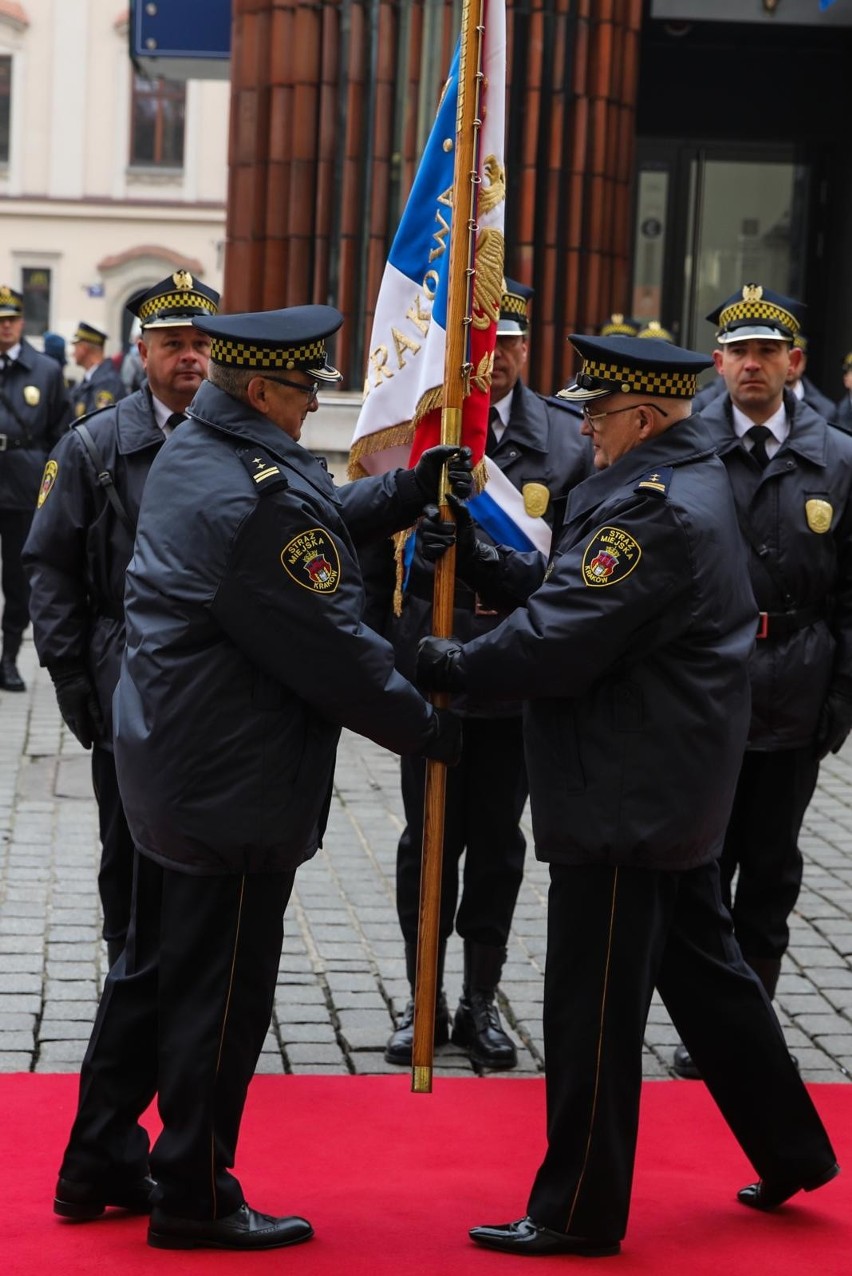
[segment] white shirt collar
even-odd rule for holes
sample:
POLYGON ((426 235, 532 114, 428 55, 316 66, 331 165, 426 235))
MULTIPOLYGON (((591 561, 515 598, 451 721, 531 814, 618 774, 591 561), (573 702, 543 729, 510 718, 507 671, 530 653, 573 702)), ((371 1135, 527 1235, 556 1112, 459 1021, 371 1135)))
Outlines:
POLYGON ((501 400, 496 403, 491 405, 491 410, 496 411, 499 417, 499 422, 491 422, 492 429, 497 440, 500 440, 509 422, 514 391, 514 386, 501 400))
POLYGON ((159 427, 167 438, 173 429, 167 426, 168 419, 173 415, 173 410, 168 407, 163 403, 152 393, 151 398, 156 422, 159 427))
MULTIPOLYGON (((770 430, 772 438, 767 441, 766 448, 767 456, 771 459, 785 441, 789 435, 790 427, 783 401, 777 410, 771 417, 760 423, 766 426, 770 430)), ((756 423, 744 414, 732 401, 733 420, 734 432, 741 440, 756 423)))

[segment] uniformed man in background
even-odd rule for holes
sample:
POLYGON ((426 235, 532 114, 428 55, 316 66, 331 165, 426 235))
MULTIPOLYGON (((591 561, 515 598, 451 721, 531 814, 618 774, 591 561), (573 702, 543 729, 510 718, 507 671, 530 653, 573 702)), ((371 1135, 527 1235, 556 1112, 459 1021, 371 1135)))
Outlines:
POLYGON ((142 493, 151 464, 171 431, 179 424, 207 372, 210 338, 192 325, 194 317, 217 313, 219 294, 182 269, 131 297, 127 309, 143 323, 140 349, 147 373, 147 385, 126 399, 123 385, 110 395, 109 405, 82 420, 60 440, 47 462, 33 524, 22 555, 30 582, 34 640, 41 663, 51 675, 63 720, 82 745, 92 749, 92 779, 98 807, 101 854, 98 882, 109 965, 115 963, 124 946, 130 911, 133 851, 116 779, 112 739, 112 702, 125 640, 123 601, 126 569, 131 556, 142 493))
POLYGON ((127 641, 114 705, 116 762, 124 805, 136 849, 133 905, 126 949, 109 973, 82 1071, 79 1108, 61 1170, 54 1207, 64 1218, 94 1218, 110 1205, 152 1214, 147 1240, 156 1248, 267 1249, 308 1240, 313 1228, 301 1217, 272 1217, 249 1208, 232 1170, 246 1092, 269 1024, 282 944, 283 917, 298 866, 315 853, 324 835, 339 729, 346 726, 399 753, 420 753, 452 763, 460 752, 460 728, 453 714, 437 712, 394 668, 392 647, 362 622, 365 597, 353 540, 411 525, 427 502, 437 499, 443 466, 455 491, 470 494, 470 452, 448 447, 430 448, 413 468, 335 488, 325 469, 298 441, 307 415, 317 410, 317 390, 341 376, 327 361, 326 339, 340 327, 342 314, 325 305, 254 314, 195 318, 196 329, 211 340, 208 380, 199 387, 185 421, 154 462, 144 492, 126 590, 127 641), (163 1128, 152 1150, 138 1119, 156 1092, 163 1128))
POLYGON ((84 371, 82 378, 70 392, 75 417, 79 418, 92 412, 112 405, 127 395, 127 390, 111 360, 104 357, 107 334, 81 320, 72 338, 72 351, 75 364, 84 371))
POLYGON ((2 590, 4 598, 0 660, 0 689, 20 693, 26 689, 16 664, 22 638, 29 620, 27 583, 21 556, 34 511, 47 455, 69 423, 72 414, 61 371, 55 360, 35 350, 23 336, 23 295, 8 285, 0 283, 0 551, 2 555, 2 590))
POLYGON ((521 1220, 471 1229, 472 1239, 484 1247, 527 1256, 616 1254, 627 1225, 639 1113, 644 1029, 654 987, 704 1070, 709 1090, 760 1179, 739 1191, 739 1202, 758 1210, 773 1209, 799 1190, 820 1187, 839 1172, 833 1149, 789 1054, 765 990, 742 956, 720 896, 718 861, 749 723, 748 657, 754 641, 755 609, 728 478, 690 401, 706 357, 653 339, 571 337, 584 362, 576 384, 561 393, 583 405, 597 473, 572 491, 550 563, 475 542, 460 518, 457 566, 472 586, 494 595, 505 589, 520 600, 526 572, 526 599, 499 628, 468 643, 428 637, 421 644, 417 679, 426 689, 522 699, 536 855, 550 864, 544 1015, 548 1146, 521 1220))
MULTIPOLYGON (((791 375, 797 378, 803 358, 797 344, 803 306, 756 283, 746 284, 707 317, 717 328, 716 366, 726 390, 700 413, 729 476, 760 619, 750 665, 751 723, 721 861, 722 886, 742 952, 772 999, 789 942, 789 919, 800 890, 804 864, 797 840, 815 787, 821 758, 840 749, 852 725, 852 440, 828 424, 788 387, 791 375)), ((675 1051, 674 1070, 684 1078, 703 1074, 702 1061, 680 1044, 675 1051)))
MULTIPOLYGON (((517 1064, 516 1046, 502 1025, 496 999, 515 905, 522 880, 526 844, 520 822, 528 794, 520 702, 485 703, 471 696, 452 702, 466 720, 461 763, 447 776, 438 968, 435 1045, 445 1044, 450 1034, 449 1013, 441 982, 447 943, 454 927, 463 940, 464 966, 462 997, 453 1017, 451 1037, 479 1067, 509 1069, 517 1064)), ((489 478, 485 494, 471 503, 479 537, 487 544, 506 537, 504 518, 513 516, 518 545, 535 543, 545 556, 550 546, 554 496, 562 495, 591 472, 591 452, 579 431, 580 416, 567 402, 541 397, 522 381, 528 357, 531 288, 506 278, 497 323, 486 456, 489 478)), ((411 1064, 424 805, 425 765, 421 757, 401 758, 401 784, 406 823, 397 850, 397 905, 412 996, 385 1050, 386 1061, 401 1065, 411 1064)), ((418 551, 410 569, 401 612, 389 628, 400 670, 413 675, 418 640, 432 631, 434 566, 418 551)), ((494 629, 503 617, 457 580, 453 632, 468 639, 494 629)))

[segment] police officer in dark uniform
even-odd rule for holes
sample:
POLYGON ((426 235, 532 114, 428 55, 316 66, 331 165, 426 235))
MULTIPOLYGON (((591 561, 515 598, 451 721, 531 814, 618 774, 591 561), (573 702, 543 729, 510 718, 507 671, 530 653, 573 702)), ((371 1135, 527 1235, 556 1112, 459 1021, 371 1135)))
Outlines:
MULTIPOLYGON (((820 759, 840 748, 852 725, 852 441, 790 392, 788 381, 800 371, 801 355, 796 343, 803 306, 757 284, 747 284, 707 317, 718 326, 715 365, 725 380, 726 392, 700 413, 729 475, 760 618, 750 669, 752 712, 749 733, 721 861, 724 898, 731 907, 732 881, 738 872, 732 907, 735 930, 743 954, 773 998, 789 939, 788 921, 801 887, 803 861, 797 839, 817 781, 820 759)), ((675 1073, 687 1078, 698 1075, 699 1064, 679 1045, 674 1058, 675 1073)))
POLYGON ((808 354, 808 339, 801 329, 796 335, 793 342, 793 348, 800 351, 801 355, 798 367, 791 367, 788 377, 788 387, 796 399, 805 403, 830 424, 834 424, 835 414, 835 405, 827 396, 823 394, 806 374, 808 354))
POLYGON ((842 367, 843 381, 845 388, 845 393, 837 402, 833 419, 835 425, 846 433, 852 434, 852 351, 845 356, 842 367))
MULTIPOLYGON (((463 993, 452 1023, 452 1038, 479 1065, 502 1070, 517 1065, 516 1046, 502 1027, 495 996, 505 958, 510 926, 523 875, 525 840, 519 824, 528 793, 524 760, 520 703, 489 703, 465 696, 453 704, 465 719, 462 761, 449 775, 445 814, 435 1044, 448 1041, 448 1011, 441 984, 446 945, 455 925, 464 945, 463 993)), ((489 544, 504 537, 502 518, 517 505, 516 543, 549 552, 553 501, 591 471, 591 453, 579 432, 580 419, 569 403, 536 395, 520 379, 528 354, 529 304, 533 290, 508 278, 504 283, 495 349, 486 461, 489 477, 485 495, 471 503, 479 537, 489 544), (500 485, 495 510, 493 492, 500 485)), ((397 908, 404 940, 407 974, 413 990, 415 978, 424 802, 425 766, 421 758, 401 758, 401 783, 406 822, 397 851, 397 908)), ((413 674, 418 641, 431 630, 434 567, 418 552, 411 567, 401 613, 390 629, 400 670, 413 674)), ((502 617, 458 580, 454 608, 454 632, 467 639, 493 630, 502 617)), ((399 1025, 387 1043, 385 1059, 399 1065, 411 1063, 414 1006, 410 999, 399 1025)))
POLYGON ((110 359, 105 358, 106 333, 81 320, 72 339, 73 355, 76 365, 83 369, 83 376, 71 392, 72 405, 75 417, 79 418, 90 413, 110 406, 126 396, 128 391, 110 359))
POLYGON ((158 1248, 272 1248, 309 1239, 311 1225, 299 1217, 270 1217, 249 1208, 232 1170, 244 1099, 270 1020, 286 908, 297 866, 315 853, 324 834, 339 729, 349 727, 398 752, 421 752, 451 763, 460 751, 460 728, 453 714, 437 712, 394 668, 392 647, 362 623, 364 596, 353 540, 410 525, 427 500, 436 499, 444 463, 457 492, 470 493, 470 457, 466 450, 432 447, 414 467, 336 489, 322 465, 298 441, 306 415, 317 408, 317 388, 340 378, 326 358, 326 339, 343 321, 338 311, 324 305, 254 314, 196 318, 196 327, 211 338, 209 381, 201 385, 182 424, 155 460, 145 487, 126 590, 126 646, 114 703, 116 761, 124 806, 137 850, 131 922, 125 951, 110 971, 82 1071, 79 1108, 62 1166, 54 1207, 65 1218, 95 1218, 109 1205, 152 1212, 148 1242, 158 1248), (163 1130, 151 1152, 138 1118, 156 1091, 163 1130))
MULTIPOLYGON (((526 556, 528 599, 498 629, 469 643, 427 637, 422 643, 417 678, 427 688, 523 698, 536 854, 551 865, 544 1011, 548 1149, 535 1179, 524 1219, 472 1229, 472 1238, 485 1247, 527 1255, 617 1253, 627 1222, 641 1090, 643 1032, 654 986, 701 1065, 716 1103, 761 1179, 738 1193, 741 1203, 766 1211, 802 1188, 814 1189, 838 1173, 833 1149, 786 1049, 764 988, 742 958, 720 897, 718 861, 748 726, 748 656, 754 641, 755 609, 727 475, 700 420, 689 413, 697 373, 709 360, 653 339, 571 337, 585 361, 576 385, 561 393, 584 405, 598 473, 572 491, 548 570, 526 556)), ((505 587, 512 568, 512 593, 520 594, 524 556, 471 544, 463 525, 459 533, 459 569, 486 592, 505 587)))
POLYGON ((48 453, 67 426, 71 411, 61 372, 55 360, 38 352, 23 338, 23 298, 21 293, 5 284, 0 285, 0 547, 2 551, 2 589, 4 600, 0 662, 0 689, 20 693, 26 689, 16 664, 23 634, 29 620, 27 583, 21 557, 39 491, 39 481, 48 453))
POLYGON ((126 568, 130 560, 143 488, 155 456, 184 414, 207 372, 209 338, 191 325, 194 317, 217 312, 219 294, 182 269, 132 297, 127 309, 143 319, 141 350, 148 376, 147 386, 126 399, 123 387, 110 397, 110 405, 88 417, 65 434, 47 461, 34 521, 22 555, 30 582, 34 639, 41 663, 49 669, 63 719, 84 748, 92 748, 92 778, 98 806, 102 850, 98 882, 110 966, 124 948, 130 911, 133 851, 116 779, 112 740, 112 700, 125 643, 123 601, 126 568))

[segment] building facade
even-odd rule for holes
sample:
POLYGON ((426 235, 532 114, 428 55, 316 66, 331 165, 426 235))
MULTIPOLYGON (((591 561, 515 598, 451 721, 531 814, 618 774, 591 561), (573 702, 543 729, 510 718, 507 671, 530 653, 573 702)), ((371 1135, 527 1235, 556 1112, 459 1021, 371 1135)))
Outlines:
POLYGON ((115 0, 0 0, 0 279, 25 292, 25 331, 37 346, 44 330, 57 331, 68 340, 81 318, 110 334, 107 353, 117 352, 129 335, 126 299, 182 264, 221 291, 224 258, 229 86, 226 82, 151 80, 137 73, 128 54, 128 8, 115 0))

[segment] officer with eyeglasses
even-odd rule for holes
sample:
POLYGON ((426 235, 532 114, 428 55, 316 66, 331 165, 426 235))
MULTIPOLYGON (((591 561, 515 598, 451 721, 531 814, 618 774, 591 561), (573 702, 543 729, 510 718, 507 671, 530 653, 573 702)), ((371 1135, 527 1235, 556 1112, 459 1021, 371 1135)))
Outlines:
POLYGON ((754 641, 756 612, 728 477, 700 418, 690 415, 697 375, 711 360, 655 339, 576 337, 570 339, 584 361, 575 383, 560 394, 583 407, 597 472, 571 491, 550 561, 479 543, 458 501, 457 568, 470 585, 513 612, 497 629, 468 643, 429 637, 421 642, 417 681, 426 689, 526 700, 524 727, 536 855, 550 865, 544 1009, 548 1146, 520 1220, 472 1228, 471 1237, 483 1247, 526 1256, 616 1254, 627 1225, 641 1092, 644 1027, 655 986, 688 1047, 700 1056, 708 1088, 759 1178, 738 1192, 741 1204, 766 1212, 801 1190, 819 1188, 839 1172, 831 1144, 790 1056, 764 987, 743 958, 721 899, 719 860, 749 724, 749 657, 754 641))
POLYGON ((297 444, 307 415, 316 410, 316 387, 341 378, 327 358, 326 343, 343 320, 330 306, 303 306, 279 311, 193 318, 194 329, 211 342, 208 379, 198 388, 184 421, 154 461, 145 487, 125 593, 126 647, 114 701, 116 765, 125 812, 136 849, 133 903, 125 952, 110 971, 82 1071, 79 1108, 61 1169, 53 1209, 64 1218, 95 1218, 109 1205, 151 1214, 148 1243, 159 1248, 267 1249, 307 1241, 313 1229, 301 1216, 269 1216, 249 1207, 232 1169, 246 1092, 269 1025, 282 942, 283 918, 298 866, 316 853, 325 832, 338 736, 345 726, 398 753, 420 753, 452 764, 461 750, 460 726, 453 713, 435 710, 394 668, 392 647, 362 622, 365 597, 354 544, 410 525, 438 494, 444 465, 453 491, 467 497, 472 485, 470 451, 442 446, 426 451, 415 467, 336 488, 317 458, 297 444), (152 1150, 138 1119, 156 1092, 163 1129, 152 1150))

